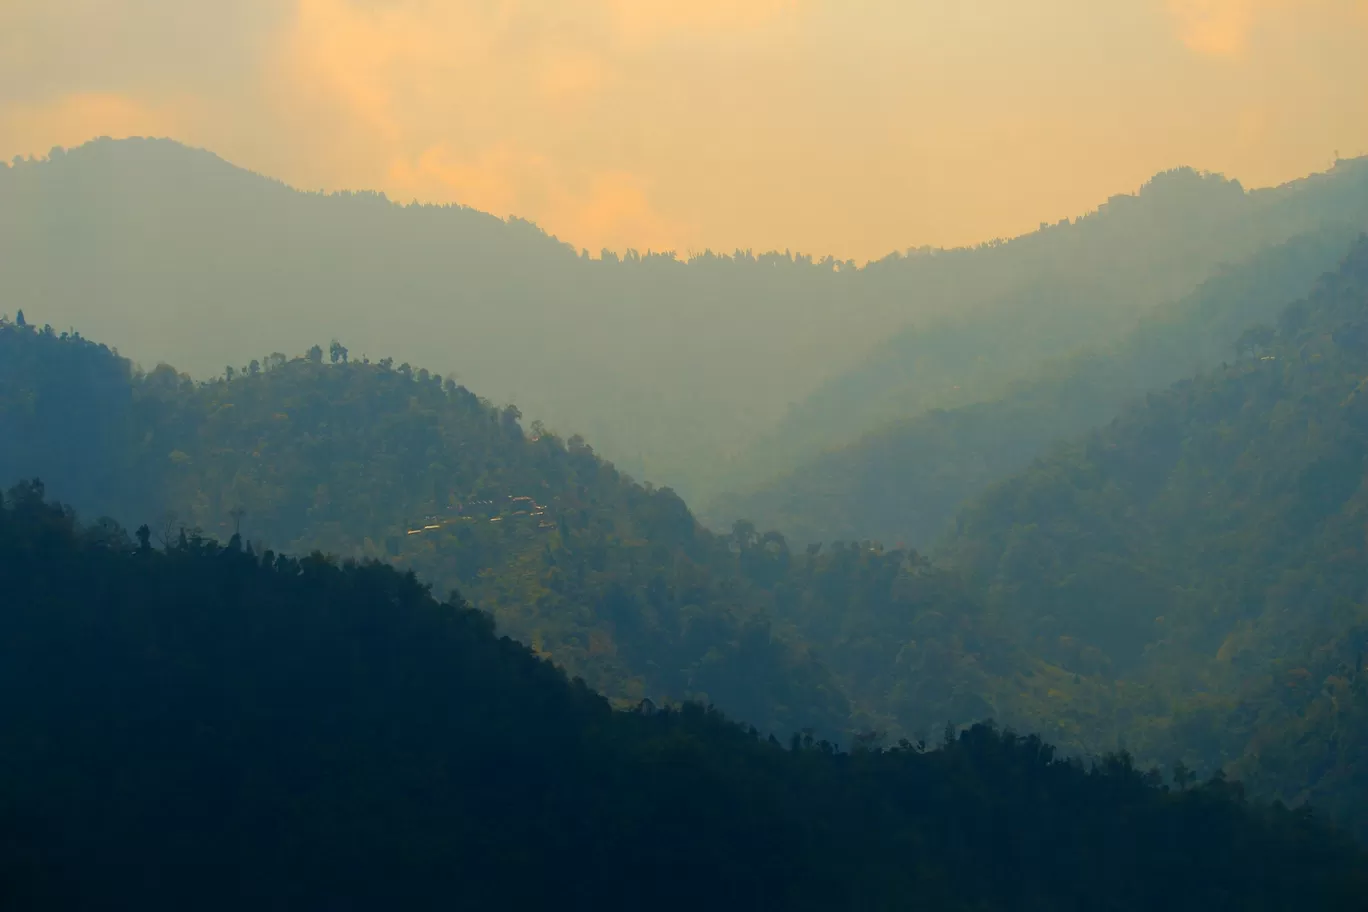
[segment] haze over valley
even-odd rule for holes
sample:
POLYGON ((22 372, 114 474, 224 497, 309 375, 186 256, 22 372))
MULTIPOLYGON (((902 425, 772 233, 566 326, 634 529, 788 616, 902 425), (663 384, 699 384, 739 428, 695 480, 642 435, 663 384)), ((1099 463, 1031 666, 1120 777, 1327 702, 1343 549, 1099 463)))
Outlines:
POLYGON ((1357 0, 921 2, 573 0, 552 7, 494 0, 248 0, 234 4, 14 0, 0 13, 0 335, 0 907, 7 909, 935 909, 992 912, 1362 910, 1368 890, 1368 169, 1368 8, 1357 0))
POLYGON ((460 207, 399 206, 376 194, 308 195, 167 140, 105 140, 0 170, 0 258, 6 289, 28 301, 35 318, 97 336, 149 368, 166 359, 200 379, 280 350, 297 353, 319 341, 338 340, 360 358, 372 352, 455 376, 493 402, 508 403, 563 434, 581 433, 632 476, 673 487, 698 502, 757 484, 816 455, 919 412, 994 398, 1053 359, 1120 339, 1150 313, 1190 293, 1205 279, 1274 245, 1313 231, 1340 231, 1339 255, 1364 222, 1368 178, 1357 160, 1280 188, 1250 192, 1231 180, 1180 170, 1159 175, 1134 194, 1118 194, 1091 214, 1006 242, 956 250, 916 250, 860 265, 784 252, 710 254, 578 252, 520 220, 506 221, 460 207))

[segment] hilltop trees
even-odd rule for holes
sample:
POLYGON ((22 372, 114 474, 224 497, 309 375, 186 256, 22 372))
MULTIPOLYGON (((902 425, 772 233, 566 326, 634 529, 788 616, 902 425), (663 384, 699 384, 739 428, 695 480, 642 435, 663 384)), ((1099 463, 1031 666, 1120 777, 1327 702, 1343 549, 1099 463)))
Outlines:
MULTIPOLYGON (((1359 231, 1330 226, 1265 250, 1249 260, 1229 266, 1173 305, 1152 309, 1131 331, 1111 346, 1084 351, 1045 365, 1033 378, 1013 385, 1001 398, 916 413, 842 447, 808 460, 790 472, 738 496, 720 498, 705 509, 703 517, 717 527, 741 515, 803 543, 857 537, 930 549, 947 529, 957 512, 996 484, 1025 469, 1053 445, 1111 420, 1131 399, 1254 350, 1266 342, 1272 330, 1248 328, 1271 319, 1325 272, 1334 269, 1353 245, 1359 231)), ((785 450, 789 441, 780 437, 771 446, 785 450)))
MULTIPOLYGON (((1363 792, 1350 786, 1362 764, 1360 632, 1365 624, 1365 468, 1368 464, 1368 419, 1363 380, 1368 368, 1368 238, 1334 272, 1323 279, 1308 297, 1288 307, 1240 360, 1146 397, 1115 420, 998 487, 961 514, 946 553, 991 598, 990 613, 1013 621, 1043 656, 1070 668, 1079 643, 1102 652, 1118 676, 1144 682, 1163 696, 1144 710, 1161 753, 1181 748, 1207 756, 1244 757, 1238 764, 1289 800, 1332 793, 1347 799, 1336 806, 1363 826, 1368 817, 1363 792)), ((1136 739, 1145 731, 1138 712, 1132 726, 1136 739)))
POLYGON ((1368 224, 1363 162, 1340 162, 1331 173, 1268 191, 1247 192, 1234 181, 1185 169, 1157 177, 1137 193, 1116 196, 1089 214, 1017 238, 953 250, 911 250, 862 266, 788 251, 676 254, 648 251, 591 259, 520 219, 501 219, 460 206, 398 205, 376 194, 299 192, 168 140, 105 140, 0 171, 0 269, 10 289, 41 289, 48 321, 81 329, 148 363, 167 358, 200 379, 269 346, 299 352, 333 336, 447 374, 499 402, 510 401, 564 435, 579 431, 625 471, 695 499, 763 481, 815 454, 924 411, 998 398, 1014 380, 1033 375, 1045 360, 1118 339, 1147 311, 1182 296, 1226 263, 1323 226, 1368 224))
POLYGON ((673 491, 635 484, 578 438, 563 439, 539 426, 526 435, 516 408, 495 408, 457 384, 406 366, 297 359, 254 373, 197 384, 164 367, 141 375, 111 352, 77 337, 0 325, 0 471, 22 474, 53 466, 53 491, 74 491, 95 515, 174 517, 152 525, 158 543, 202 530, 228 537, 245 509, 244 531, 263 547, 387 560, 446 591, 458 588, 504 630, 623 706, 682 698, 714 703, 769 734, 811 728, 816 741, 872 732, 923 741, 944 723, 993 718, 1040 733, 1070 751, 1097 753, 1127 744, 1148 763, 1177 760, 1205 775, 1229 764, 1260 791, 1295 804, 1314 796, 1352 825, 1363 827, 1361 675, 1363 476, 1368 444, 1361 414, 1367 242, 1305 300, 1283 311, 1252 350, 1221 368, 1143 398, 1110 424, 1057 450, 967 507, 938 560, 860 540, 794 549, 783 536, 740 521, 727 536, 707 532, 673 491))
POLYGON ((1363 852, 1306 814, 1250 805, 1236 786, 1217 779, 1175 793, 1120 754, 1092 766, 1061 762, 1044 743, 981 726, 951 736, 936 751, 910 744, 844 753, 828 742, 800 736, 789 750, 698 705, 619 711, 521 646, 495 636, 490 619, 455 596, 441 603, 412 577, 374 563, 286 557, 234 537, 226 546, 192 534, 164 549, 152 546, 144 526, 135 545, 113 527, 83 528, 36 483, 12 489, 0 509, 0 668, 6 699, 0 701, 0 895, 7 908, 446 908, 695 909, 704 904, 732 907, 989 910, 1114 908, 1352 910, 1367 888, 1363 852))
POLYGON ((93 512, 132 521, 146 515, 176 517, 159 535, 173 538, 181 527, 227 536, 236 528, 235 510, 245 510, 247 532, 274 547, 390 560, 445 591, 458 587, 496 618, 502 630, 527 642, 623 704, 670 697, 713 701, 767 731, 810 726, 833 737, 849 726, 850 708, 819 662, 788 631, 770 626, 766 593, 740 585, 726 541, 703 530, 673 491, 637 486, 580 440, 524 433, 517 407, 494 408, 466 389, 405 365, 322 362, 319 348, 296 360, 268 359, 269 368, 195 385, 165 366, 143 376, 109 350, 90 343, 0 328, 0 471, 23 476, 51 466, 52 487, 93 512))

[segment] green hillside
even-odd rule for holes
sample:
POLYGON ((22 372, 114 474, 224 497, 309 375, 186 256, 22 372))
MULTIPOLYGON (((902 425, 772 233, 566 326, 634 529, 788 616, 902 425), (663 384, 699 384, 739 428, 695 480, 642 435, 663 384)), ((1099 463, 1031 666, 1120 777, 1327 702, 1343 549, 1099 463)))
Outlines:
MULTIPOLYGON (((1089 349, 1105 351, 1160 308, 1170 308, 1207 280, 1287 240, 1313 246, 1317 234, 1343 235, 1343 246, 1327 255, 1339 257, 1352 237, 1368 228, 1368 158, 1340 160, 1331 171, 1274 188, 1245 192, 1237 182, 1183 168, 1157 176, 1135 195, 1118 196, 1085 217, 1043 229, 995 248, 1001 258, 1015 260, 1022 269, 982 300, 957 288, 934 320, 919 314, 910 326, 886 339, 856 366, 814 389, 740 459, 730 480, 734 490, 748 491, 809 462, 825 451, 850 444, 873 432, 880 439, 899 432, 880 430, 936 409, 956 409, 1013 395, 1013 386, 1034 381, 1045 363, 1089 349)), ((804 472, 820 471, 830 461, 820 460, 804 472)))
POLYGON ((340 339, 358 354, 387 355, 451 375, 499 404, 512 402, 565 437, 578 432, 633 476, 675 488, 693 500, 764 480, 806 457, 924 409, 991 399, 1049 358, 1121 335, 1146 310, 1187 293, 1226 261, 1241 259, 1271 243, 1363 213, 1364 181, 1353 163, 1277 190, 1246 192, 1237 183, 1184 170, 1159 176, 1136 195, 1117 195, 1094 213, 1017 238, 956 250, 914 250, 865 265, 794 253, 579 252, 528 223, 452 206, 400 205, 374 193, 304 193, 168 140, 101 141, 0 167, 0 296, 29 308, 60 329, 76 327, 148 367, 167 360, 201 380, 273 351, 300 352, 321 340, 340 339))
MULTIPOLYGON (((817 736, 927 739, 945 724, 992 718, 1090 756, 1127 746, 1148 763, 1178 759, 1205 774, 1223 767, 1247 780, 1257 796, 1315 802, 1363 833, 1368 812, 1362 787, 1362 608, 1364 431, 1368 240, 1302 300, 1242 336, 1232 363, 1138 400, 1109 425, 1061 446, 966 507, 938 560, 857 540, 792 549, 783 536, 739 521, 726 536, 705 531, 673 492, 637 485, 575 439, 521 427, 516 411, 491 407, 462 387, 405 365, 357 362, 338 346, 197 383, 164 366, 144 375, 100 345, 12 321, 0 328, 0 471, 18 478, 49 470, 50 488, 89 515, 148 516, 154 540, 174 543, 182 527, 227 537, 237 528, 262 547, 387 560, 443 591, 459 589, 505 631, 621 705, 688 698, 709 701, 767 733, 811 728, 817 736)), ((1222 326, 1249 312, 1228 306, 1242 287, 1277 293, 1276 276, 1307 267, 1321 248, 1291 244, 1263 283, 1258 272, 1231 273, 1208 286, 1178 326, 1222 326)), ((1163 340, 1172 329, 1158 321, 1150 331, 1163 340)))
MULTIPOLYGON (((175 541, 181 527, 227 538, 238 529, 264 547, 389 561, 442 591, 458 589, 510 634, 622 705, 671 699, 706 700, 766 732, 806 729, 831 737, 875 731, 897 738, 991 717, 1028 727, 1059 670, 1044 665, 997 631, 977 595, 915 554, 854 543, 791 550, 783 537, 740 522, 725 536, 704 530, 676 494, 633 483, 576 438, 565 441, 537 426, 524 432, 514 409, 495 409, 462 387, 404 364, 354 362, 340 348, 289 359, 280 355, 227 377, 197 383, 164 365, 145 375, 105 347, 77 336, 12 323, 0 325, 0 474, 18 478, 45 472, 49 489, 88 515, 113 517, 126 524, 149 514, 157 541, 175 541)), ((1070 736, 1070 748, 1092 744, 1070 736)))
POLYGON ((927 412, 893 424, 846 447, 830 451, 745 495, 720 499, 705 512, 704 519, 721 526, 741 515, 767 528, 778 528, 799 542, 865 538, 929 548, 959 510, 994 484, 1024 469, 1053 445, 1109 421, 1129 400, 1235 357, 1237 337, 1250 326, 1271 319, 1288 303, 1300 297, 1316 278, 1337 266, 1357 236, 1356 229, 1328 228, 1270 247, 1242 263, 1225 268, 1175 304, 1155 309, 1117 343, 1053 362, 1031 380, 1016 383, 1002 399, 927 412))
POLYGON ((1098 653, 1115 676, 1149 683, 1173 700, 1173 719, 1152 720, 1160 745, 1180 744, 1195 754, 1235 762, 1256 781, 1287 797, 1335 794, 1346 813, 1368 821, 1361 785, 1364 743, 1361 642, 1365 620, 1365 461, 1368 457, 1368 247, 1366 240, 1304 300, 1285 309, 1275 322, 1244 334, 1239 361, 1147 397, 1111 423, 997 487, 961 514, 945 555, 989 596, 988 613, 1015 628, 1034 653, 1069 668, 1080 644, 1098 653))
POLYGON ((466 908, 671 909, 722 908, 1020 910, 1349 910, 1361 908, 1368 857, 1305 813, 1251 804, 1224 779, 1169 788, 1119 754, 1091 767, 1059 761, 1041 741, 974 727, 933 750, 911 745, 850 753, 796 735, 787 749, 698 706, 621 712, 509 639, 495 639, 487 617, 453 597, 440 603, 411 577, 382 566, 256 552, 235 535, 225 547, 195 535, 158 548, 148 525, 130 535, 106 522, 83 528, 32 483, 14 488, 0 505, 0 795, 0 894, 6 909, 466 908))
POLYGON ((12 324, 0 325, 0 474, 18 478, 44 473, 50 488, 89 515, 131 520, 149 516, 159 539, 174 540, 181 527, 227 537, 237 528, 266 547, 391 561, 444 591, 460 588, 510 633, 616 699, 635 703, 646 697, 711 700, 766 730, 845 731, 850 708, 806 650, 770 622, 763 594, 739 580, 728 541, 701 529, 677 495, 633 484, 576 438, 566 441, 538 429, 525 435, 515 409, 496 409, 456 384, 407 365, 326 360, 318 350, 290 361, 279 355, 236 376, 198 384, 165 366, 142 375, 108 349, 81 338, 12 324))

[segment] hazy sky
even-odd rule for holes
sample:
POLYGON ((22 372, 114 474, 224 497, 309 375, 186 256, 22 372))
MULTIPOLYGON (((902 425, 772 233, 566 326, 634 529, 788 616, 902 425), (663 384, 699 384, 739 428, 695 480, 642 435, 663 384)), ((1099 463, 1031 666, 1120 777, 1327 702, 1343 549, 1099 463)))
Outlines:
POLYGON ((1184 164, 1225 172, 1255 187, 1327 168, 1334 156, 1368 152, 1368 0, 0 0, 0 156, 37 153, 102 135, 166 135, 212 149, 231 161, 307 188, 378 188, 402 200, 459 201, 503 215, 520 214, 579 247, 677 249, 785 248, 861 259, 920 244, 954 244, 1013 234, 1089 209, 1113 193, 1132 190, 1158 169, 1184 164))

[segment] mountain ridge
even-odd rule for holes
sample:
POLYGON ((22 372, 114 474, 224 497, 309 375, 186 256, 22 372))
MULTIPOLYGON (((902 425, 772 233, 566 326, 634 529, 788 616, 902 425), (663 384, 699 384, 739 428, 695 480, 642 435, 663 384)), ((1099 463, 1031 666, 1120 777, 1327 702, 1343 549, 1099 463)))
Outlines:
MULTIPOLYGON (((1053 360, 1118 341, 1154 309, 1174 304, 1221 270, 1295 237, 1338 226, 1353 231, 1368 229, 1368 158, 1338 160, 1333 170, 1273 188, 1245 192, 1237 182, 1183 168, 1157 177, 1163 191, 1116 197, 1104 210, 1072 224, 1098 226, 1091 250, 1079 240, 1069 254, 1074 263, 1050 264, 1028 280, 996 291, 988 303, 994 319, 915 321, 874 347, 860 364, 824 382, 786 412, 754 445, 730 479, 731 491, 744 491, 798 467, 806 460, 934 408, 950 409, 1000 398, 1053 360), (1171 215, 1154 236, 1136 230, 1167 211, 1171 215), (1132 219, 1130 236, 1109 229, 1116 219, 1132 219)), ((1050 228, 1030 237, 1042 243, 1050 228)))
POLYGON ((1273 317, 1317 279, 1338 267, 1360 231, 1349 226, 1306 233, 1223 269, 1181 300, 1145 315, 1135 329, 1107 347, 1089 349, 1044 365, 1033 377, 1013 384, 1003 398, 929 411, 889 425, 846 446, 826 452, 758 489, 707 504, 704 519, 721 528, 740 515, 801 541, 871 539, 929 550, 960 508, 997 481, 1026 468, 1053 445, 1106 423, 1130 400, 1236 356, 1238 338, 1247 327, 1273 317))
MULTIPOLYGON (((702 254, 689 260, 633 251, 594 260, 521 220, 503 220, 468 208, 398 204, 375 195, 300 191, 171 142, 109 140, 0 170, 0 292, 60 327, 76 326, 148 365, 171 360, 201 379, 273 348, 300 351, 322 339, 337 338, 360 353, 381 352, 451 374, 498 402, 511 402, 565 436, 581 432, 632 475, 676 488, 695 501, 744 469, 744 455, 791 404, 860 362, 886 338, 910 323, 1000 320, 998 297, 1030 276, 1048 274, 1076 235, 1096 247, 1128 219, 1146 237, 1171 233, 1143 227, 1156 199, 1171 211, 1179 183, 1196 181, 1214 201, 1243 194, 1235 184, 1185 171, 1136 197, 1118 197, 1098 214, 1011 241, 951 251, 891 255, 863 266, 783 253, 702 254)), ((1036 340, 1017 354, 1022 365, 1032 365, 1049 340, 1036 340)), ((823 442, 841 443, 847 432, 835 423, 819 431, 823 442)), ((1155 303, 1138 294, 1135 307, 1155 303)))

